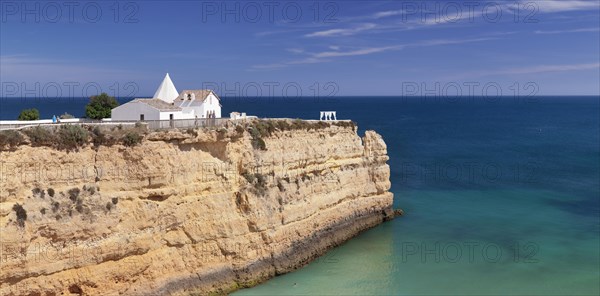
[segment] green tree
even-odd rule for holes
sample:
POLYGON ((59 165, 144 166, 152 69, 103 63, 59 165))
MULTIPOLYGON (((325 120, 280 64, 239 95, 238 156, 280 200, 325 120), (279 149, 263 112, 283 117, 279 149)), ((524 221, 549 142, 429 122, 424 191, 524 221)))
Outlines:
POLYGON ((90 97, 90 101, 86 107, 86 117, 92 119, 96 119, 109 118, 111 115, 111 110, 119 105, 119 104, 115 98, 105 93, 101 93, 100 95, 90 97))
POLYGON ((40 116, 39 112, 37 109, 33 108, 34 109, 26 109, 22 110, 18 117, 18 120, 38 120, 40 116))

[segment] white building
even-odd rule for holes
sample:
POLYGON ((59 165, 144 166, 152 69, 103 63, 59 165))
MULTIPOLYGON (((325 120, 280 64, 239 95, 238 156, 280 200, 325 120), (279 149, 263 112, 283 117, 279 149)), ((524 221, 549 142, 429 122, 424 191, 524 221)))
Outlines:
POLYGON ((230 119, 235 120, 242 119, 246 119, 247 117, 246 113, 245 112, 239 113, 241 112, 235 112, 235 111, 230 113, 230 119))
POLYGON ((221 118, 221 106, 219 97, 211 90, 185 90, 179 95, 167 72, 165 77, 155 93, 154 98, 140 99, 136 99, 112 109, 111 120, 168 120, 185 119, 208 118, 221 118))
POLYGON ((167 103, 159 99, 135 99, 127 103, 119 106, 113 109, 111 115, 112 120, 159 120, 182 119, 188 119, 181 108, 172 104, 167 103))
POLYGON ((192 112, 192 118, 221 118, 221 106, 219 97, 211 90, 184 90, 174 101, 174 105, 181 107, 186 112, 192 112))

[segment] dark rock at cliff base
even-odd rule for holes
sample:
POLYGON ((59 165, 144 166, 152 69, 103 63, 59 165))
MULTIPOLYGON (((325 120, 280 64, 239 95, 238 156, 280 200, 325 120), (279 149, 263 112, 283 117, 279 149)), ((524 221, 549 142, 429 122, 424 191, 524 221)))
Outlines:
POLYGON ((404 211, 401 209, 395 209, 394 211, 393 209, 394 215, 394 217, 402 216, 404 215, 404 211))
POLYGON ((402 216, 404 215, 404 211, 401 209, 397 209, 387 208, 383 210, 384 220, 384 221, 388 221, 394 219, 395 217, 402 216))
POLYGON ((384 221, 388 221, 393 219, 394 217, 394 210, 390 207, 383 210, 382 213, 384 217, 384 221))

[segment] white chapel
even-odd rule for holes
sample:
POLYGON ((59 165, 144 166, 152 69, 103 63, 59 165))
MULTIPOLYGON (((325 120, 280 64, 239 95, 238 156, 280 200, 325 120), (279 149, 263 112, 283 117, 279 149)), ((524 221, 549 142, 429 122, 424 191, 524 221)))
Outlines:
POLYGON ((179 93, 175 87, 168 73, 167 73, 152 98, 138 98, 112 109, 111 119, 116 121, 121 120, 165 120, 188 119, 215 118, 221 118, 221 109, 220 98, 211 90, 185 90, 179 93))

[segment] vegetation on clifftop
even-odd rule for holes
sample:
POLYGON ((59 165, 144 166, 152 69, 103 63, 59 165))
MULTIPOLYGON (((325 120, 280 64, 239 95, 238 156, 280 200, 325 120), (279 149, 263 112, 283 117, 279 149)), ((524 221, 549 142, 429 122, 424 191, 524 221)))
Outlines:
POLYGON ((135 146, 141 142, 146 132, 145 126, 138 126, 126 129, 118 126, 99 126, 77 125, 66 124, 55 126, 50 125, 33 127, 20 130, 12 130, 0 131, 0 151, 5 150, 11 150, 20 145, 26 144, 28 139, 31 146, 36 147, 44 146, 54 148, 60 150, 73 151, 92 143, 95 147, 104 146, 109 146, 120 143, 126 146, 135 146))
MULTIPOLYGON (((38 126, 19 130, 12 130, 0 131, 0 151, 14 149, 18 146, 29 143, 35 147, 41 146, 52 147, 59 150, 76 150, 92 143, 94 147, 109 146, 120 144, 131 147, 140 144, 148 131, 146 125, 138 122, 133 126, 114 125, 106 124, 100 125, 70 124, 38 126)), ((264 138, 270 137, 276 132, 303 130, 308 131, 325 129, 333 126, 356 129, 355 123, 350 121, 336 121, 332 122, 320 121, 309 121, 297 119, 293 120, 280 120, 261 119, 244 122, 231 121, 216 129, 217 141, 223 141, 227 139, 234 141, 241 139, 247 131, 251 138, 252 147, 257 150, 268 150, 264 138)), ((215 132, 214 127, 205 127, 203 128, 189 128, 179 131, 197 138, 202 133, 215 132)), ((172 130, 164 130, 167 135, 172 130)))
POLYGON ((0 132, 0 151, 3 148, 13 149, 18 146, 24 143, 24 139, 23 135, 19 132, 14 130, 6 130, 8 131, 4 131, 0 132))
POLYGON ((28 109, 22 110, 18 117, 18 120, 26 121, 29 120, 39 120, 40 116, 40 114, 38 110, 34 108, 30 109, 28 109))
POLYGON ((74 118, 74 116, 66 112, 59 116, 60 119, 70 119, 74 118))
POLYGON ((57 144, 57 148, 67 150, 73 150, 83 146, 87 143, 89 135, 87 130, 82 127, 78 125, 62 125, 55 134, 58 139, 57 144))
POLYGON ((332 126, 347 127, 355 128, 355 123, 351 121, 336 121, 332 122, 322 121, 310 121, 298 119, 295 119, 291 121, 287 120, 261 120, 250 121, 248 129, 255 129, 260 137, 267 137, 272 135, 276 131, 284 131, 305 130, 307 131, 324 129, 332 126))
POLYGON ((90 97, 90 101, 86 107, 86 117, 93 119, 97 119, 110 118, 112 109, 117 107, 119 104, 115 98, 105 93, 101 93, 100 95, 90 97))
POLYGON ((140 134, 133 131, 128 131, 122 139, 123 144, 126 146, 134 146, 140 143, 142 143, 141 142, 143 138, 140 134))
MULTIPOLYGON (((333 122, 319 121, 309 121, 297 119, 291 121, 287 120, 261 120, 252 121, 246 125, 246 130, 248 130, 252 138, 251 142, 254 149, 261 150, 267 150, 266 144, 262 138, 272 136, 273 133, 277 131, 284 131, 305 130, 307 131, 324 129, 332 126, 347 127, 354 129, 356 126, 354 122, 350 121, 337 121, 333 122)), ((236 131, 240 132, 237 126, 236 131)))

